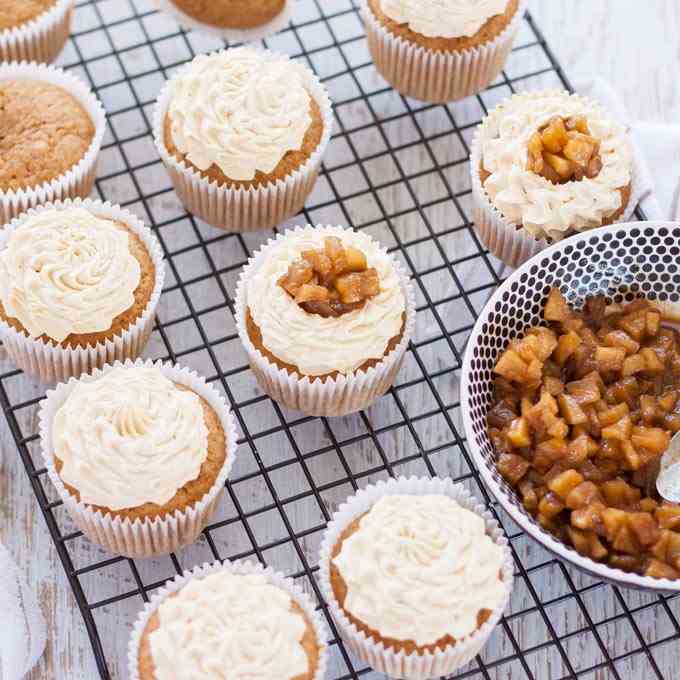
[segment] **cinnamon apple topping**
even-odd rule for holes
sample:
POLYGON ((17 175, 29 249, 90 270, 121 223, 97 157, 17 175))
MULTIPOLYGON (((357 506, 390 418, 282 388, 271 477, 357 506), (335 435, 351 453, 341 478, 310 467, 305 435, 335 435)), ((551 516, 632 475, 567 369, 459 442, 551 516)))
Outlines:
POLYGON ((375 268, 368 268, 365 254, 359 249, 349 246, 344 246, 338 237, 325 237, 323 249, 303 251, 301 259, 291 263, 287 273, 277 282, 306 312, 326 317, 338 317, 344 314, 363 307, 367 300, 379 294, 380 290, 378 274, 375 268))
POLYGON ((672 435, 680 430, 680 333, 661 324, 662 315, 650 302, 640 299, 623 306, 607 306, 603 297, 588 298, 582 312, 572 311, 558 289, 552 289, 544 310, 545 327, 530 328, 523 338, 512 341, 495 365, 495 399, 487 417, 489 435, 498 455, 497 468, 510 485, 515 488, 527 511, 546 529, 584 555, 621 569, 655 577, 680 578, 680 505, 663 501, 655 490, 660 458, 668 447, 672 435))
POLYGON ((600 142, 591 135, 587 121, 584 117, 576 117, 566 118, 554 117, 549 124, 533 134, 528 143, 528 169, 545 178, 554 184, 560 184, 572 181, 579 181, 586 177, 591 179, 597 176, 603 167, 599 152, 600 142))

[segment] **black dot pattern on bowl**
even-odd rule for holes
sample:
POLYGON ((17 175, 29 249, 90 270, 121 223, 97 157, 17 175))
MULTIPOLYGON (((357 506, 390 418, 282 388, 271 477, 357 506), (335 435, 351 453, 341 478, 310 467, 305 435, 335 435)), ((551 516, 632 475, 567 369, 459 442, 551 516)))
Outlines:
MULTIPOLYGON (((572 240, 548 255, 539 256, 523 269, 517 279, 504 286, 500 299, 482 312, 484 332, 478 337, 476 346, 469 348, 475 358, 469 378, 470 390, 462 398, 467 399, 472 423, 474 441, 487 467, 507 497, 523 514, 527 514, 513 491, 497 472, 493 447, 487 435, 486 414, 493 399, 493 367, 508 342, 532 326, 542 324, 543 306, 551 287, 559 287, 570 304, 579 308, 589 296, 603 294, 610 302, 625 303, 641 296, 669 305, 676 304, 675 315, 680 316, 680 268, 677 263, 680 252, 680 229, 650 226, 643 229, 637 227, 599 233, 572 240)), ((539 534, 546 533, 531 519, 539 534)))

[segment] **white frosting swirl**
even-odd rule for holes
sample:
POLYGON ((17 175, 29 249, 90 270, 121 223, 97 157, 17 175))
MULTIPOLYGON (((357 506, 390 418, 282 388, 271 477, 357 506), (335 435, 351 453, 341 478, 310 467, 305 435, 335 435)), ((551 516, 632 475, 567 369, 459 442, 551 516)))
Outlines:
POLYGON ((182 486, 198 477, 208 452, 208 432, 200 399, 194 392, 177 388, 156 366, 116 367, 97 380, 78 383, 55 415, 52 426, 52 439, 55 456, 64 463, 59 474, 63 481, 78 491, 82 502, 115 510, 138 507, 148 502, 162 505, 168 502, 182 486))
POLYGON ((4 249, 0 254, 0 299, 8 316, 18 319, 31 337, 46 335, 59 343, 69 335, 106 331, 111 327, 113 319, 133 305, 135 291, 140 282, 141 272, 139 263, 130 252, 128 232, 109 220, 98 217, 82 208, 71 208, 63 210, 46 210, 29 217, 11 233, 4 249))
POLYGON ((482 609, 494 610, 504 596, 505 587, 500 577, 504 556, 501 548, 486 534, 484 519, 444 495, 389 495, 380 498, 360 521, 359 529, 342 543, 341 551, 333 560, 347 587, 344 609, 384 638, 415 642, 417 646, 430 645, 447 636, 459 640, 473 633, 478 627, 478 614, 482 609))
POLYGON ((473 37, 489 19, 496 15, 503 14, 507 8, 508 0, 380 0, 380 6, 384 14, 400 24, 408 24, 411 30, 428 38, 450 38, 473 37))
POLYGON ((288 680, 309 673, 309 660, 301 642, 307 627, 302 614, 291 611, 292 599, 286 591, 268 583, 262 574, 237 575, 224 570, 199 579, 193 579, 175 595, 166 598, 158 607, 159 627, 148 635, 156 676, 165 680, 222 680, 226 678, 256 680, 288 680))
POLYGON ((383 357, 390 339, 400 334, 403 322, 402 315, 405 311, 405 299, 391 257, 366 234, 336 227, 309 228, 290 232, 267 251, 267 256, 247 284, 247 302, 252 318, 261 331, 263 346, 281 361, 298 367, 303 375, 318 376, 334 372, 351 373, 369 359, 379 359, 383 357), (291 263, 300 259, 303 251, 323 248, 327 236, 337 236, 346 245, 358 248, 366 255, 368 266, 377 269, 380 285, 380 294, 366 301, 362 308, 335 318, 327 318, 305 312, 277 282, 286 274, 291 263))
POLYGON ((253 180, 257 171, 267 174, 272 172, 288 151, 301 149, 304 137, 311 124, 310 96, 303 84, 303 67, 285 57, 244 47, 199 56, 174 80, 169 110, 173 142, 192 164, 204 171, 216 164, 229 179, 243 181, 253 180))
POLYGON ((632 154, 626 128, 613 120, 601 107, 581 97, 558 90, 515 94, 494 109, 480 126, 480 137, 483 168, 491 174, 483 186, 492 203, 509 222, 522 225, 533 236, 559 240, 572 230, 581 231, 602 225, 603 221, 621 208, 622 200, 619 190, 631 182, 632 154), (529 138, 539 129, 544 126, 555 116, 566 118, 573 116, 586 116, 592 136, 600 140, 600 154, 603 166, 597 177, 555 185, 527 168, 529 138))

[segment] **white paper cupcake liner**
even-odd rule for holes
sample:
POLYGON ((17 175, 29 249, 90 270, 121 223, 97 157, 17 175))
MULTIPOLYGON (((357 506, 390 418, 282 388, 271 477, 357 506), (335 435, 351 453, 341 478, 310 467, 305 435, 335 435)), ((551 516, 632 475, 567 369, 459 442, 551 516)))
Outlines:
POLYGON ((366 3, 363 13, 368 45, 376 68, 387 81, 401 94, 419 100, 434 103, 443 103, 462 99, 486 89, 501 72, 511 51, 514 39, 526 11, 528 0, 520 0, 515 16, 501 33, 493 40, 477 47, 457 52, 436 51, 420 46, 392 33, 381 23, 366 3))
POLYGON ((180 575, 169 581, 155 594, 140 613, 133 627, 128 647, 128 658, 129 680, 140 680, 138 663, 141 640, 150 619, 164 600, 170 595, 178 591, 193 579, 200 579, 217 572, 225 570, 237 575, 261 574, 265 576, 267 582, 286 591, 294 602, 300 606, 313 628, 319 649, 318 666, 312 680, 324 680, 328 663, 326 642, 327 636, 326 628, 310 597, 291 579, 269 567, 264 567, 259 563, 248 561, 232 561, 226 560, 223 562, 205 563, 190 570, 186 570, 180 575))
POLYGON ((196 30, 222 39, 230 43, 247 43, 267 38, 277 33, 286 27, 292 16, 296 0, 287 0, 282 11, 270 22, 248 29, 223 28, 202 22, 188 15, 176 6, 172 0, 155 0, 157 7, 173 17, 178 24, 187 30, 196 30))
POLYGON ((118 360, 133 359, 140 355, 152 332, 158 303, 162 292, 165 275, 165 268, 161 246, 152 231, 138 218, 128 211, 117 206, 88 199, 68 200, 35 208, 15 219, 0 232, 0 250, 4 248, 11 234, 31 216, 47 210, 63 210, 79 206, 98 216, 123 223, 140 238, 153 262, 155 270, 154 288, 143 312, 129 327, 106 341, 84 347, 63 347, 53 341, 46 342, 41 339, 31 338, 23 331, 16 330, 6 321, 0 318, 0 338, 8 355, 22 370, 46 383, 64 381, 118 360))
MULTIPOLYGON (((520 225, 507 221, 493 204, 483 186, 480 175, 482 155, 480 134, 484 121, 475 132, 471 148, 470 162, 472 195, 472 210, 474 222, 483 244, 493 255, 511 267, 515 269, 553 243, 546 239, 533 236, 520 225)), ((629 201, 622 215, 615 222, 628 222, 647 191, 647 187, 640 181, 639 160, 638 151, 633 147, 631 174, 631 192, 629 201)))
POLYGON ((408 680, 421 680, 450 674, 470 662, 483 648, 500 619, 508 603, 513 586, 514 566, 507 539, 501 527, 483 505, 469 493, 465 487, 448 479, 408 478, 400 477, 365 487, 342 504, 329 523, 323 538, 320 550, 320 586, 330 612, 345 644, 356 656, 375 670, 396 678, 404 678, 408 680), (342 610, 333 592, 330 580, 330 563, 332 552, 346 528, 358 517, 367 512, 381 497, 396 494, 424 495, 439 494, 452 498, 462 506, 481 516, 485 521, 488 535, 504 550, 504 562, 502 568, 502 578, 506 589, 504 595, 488 619, 477 631, 446 649, 424 654, 399 652, 374 641, 354 625, 342 610))
POLYGON ((0 62, 11 62, 28 61, 50 63, 56 58, 63 48, 69 36, 75 0, 58 0, 53 6, 31 21, 16 27, 0 31, 0 62))
POLYGON ((304 85, 321 110, 323 125, 322 137, 317 147, 304 164, 282 179, 257 187, 230 187, 209 181, 198 172, 169 153, 164 140, 164 123, 172 95, 172 80, 167 82, 157 101, 154 116, 154 139, 157 147, 179 197, 187 211, 213 226, 231 232, 246 232, 272 228, 300 212, 316 181, 321 162, 331 137, 333 124, 332 105, 326 90, 312 70, 304 69, 305 79, 304 85))
POLYGON ((167 554, 195 541, 213 514, 236 456, 237 434, 233 417, 224 399, 216 389, 192 370, 168 363, 138 360, 134 362, 128 360, 123 363, 118 361, 101 369, 95 369, 91 375, 83 375, 78 381, 74 378, 49 391, 46 399, 41 402, 39 414, 39 427, 42 453, 49 476, 72 519, 84 535, 110 552, 132 558, 143 558, 167 554), (166 378, 189 388, 203 398, 217 413, 225 435, 227 456, 224 464, 211 488, 202 499, 182 511, 178 510, 164 518, 130 520, 104 513, 80 501, 68 491, 56 470, 51 436, 52 424, 56 413, 79 382, 92 382, 117 366, 157 366, 166 378))
MULTIPOLYGON (((253 345, 246 328, 247 296, 247 282, 263 263, 270 249, 292 231, 287 231, 270 239, 250 259, 240 275, 236 290, 235 305, 236 322, 239 335, 248 356, 250 365, 261 388, 273 399, 289 409, 316 416, 341 416, 367 408, 391 387, 401 367, 416 321, 415 293, 409 279, 400 262, 391 260, 399 278, 405 301, 405 320, 402 338, 395 348, 375 366, 363 371, 328 379, 324 383, 318 378, 289 373, 271 362, 253 345)), ((318 228, 308 225, 304 227, 296 227, 291 233, 318 228)))
POLYGON ((99 101, 83 82, 69 73, 57 68, 41 64, 21 62, 17 63, 0 64, 0 80, 16 79, 21 80, 35 80, 50 83, 67 91, 81 104, 92 120, 95 130, 94 136, 88 150, 79 163, 58 177, 37 187, 31 187, 14 191, 0 191, 0 224, 5 224, 28 209, 46 203, 78 197, 85 198, 90 194, 96 175, 96 165, 106 127, 106 115, 103 107, 99 101))

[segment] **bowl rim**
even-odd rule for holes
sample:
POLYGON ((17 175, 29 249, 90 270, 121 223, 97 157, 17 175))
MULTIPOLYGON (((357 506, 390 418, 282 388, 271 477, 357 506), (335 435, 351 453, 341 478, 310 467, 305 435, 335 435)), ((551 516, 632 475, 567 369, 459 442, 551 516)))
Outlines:
POLYGON ((553 244, 528 260, 514 271, 496 290, 482 309, 467 341, 461 370, 460 399, 463 425, 469 451, 485 484, 504 510, 520 527, 527 534, 556 556, 583 571, 602 580, 622 586, 665 593, 680 593, 680 580, 660 579, 640 575, 602 564, 583 556, 542 529, 531 516, 512 503, 509 496, 494 478, 475 441, 470 404, 470 381, 472 350, 482 333, 482 325, 486 323, 490 311, 512 284, 540 260, 578 240, 634 228, 651 228, 655 230, 680 227, 680 222, 651 220, 620 223, 583 232, 553 244))

